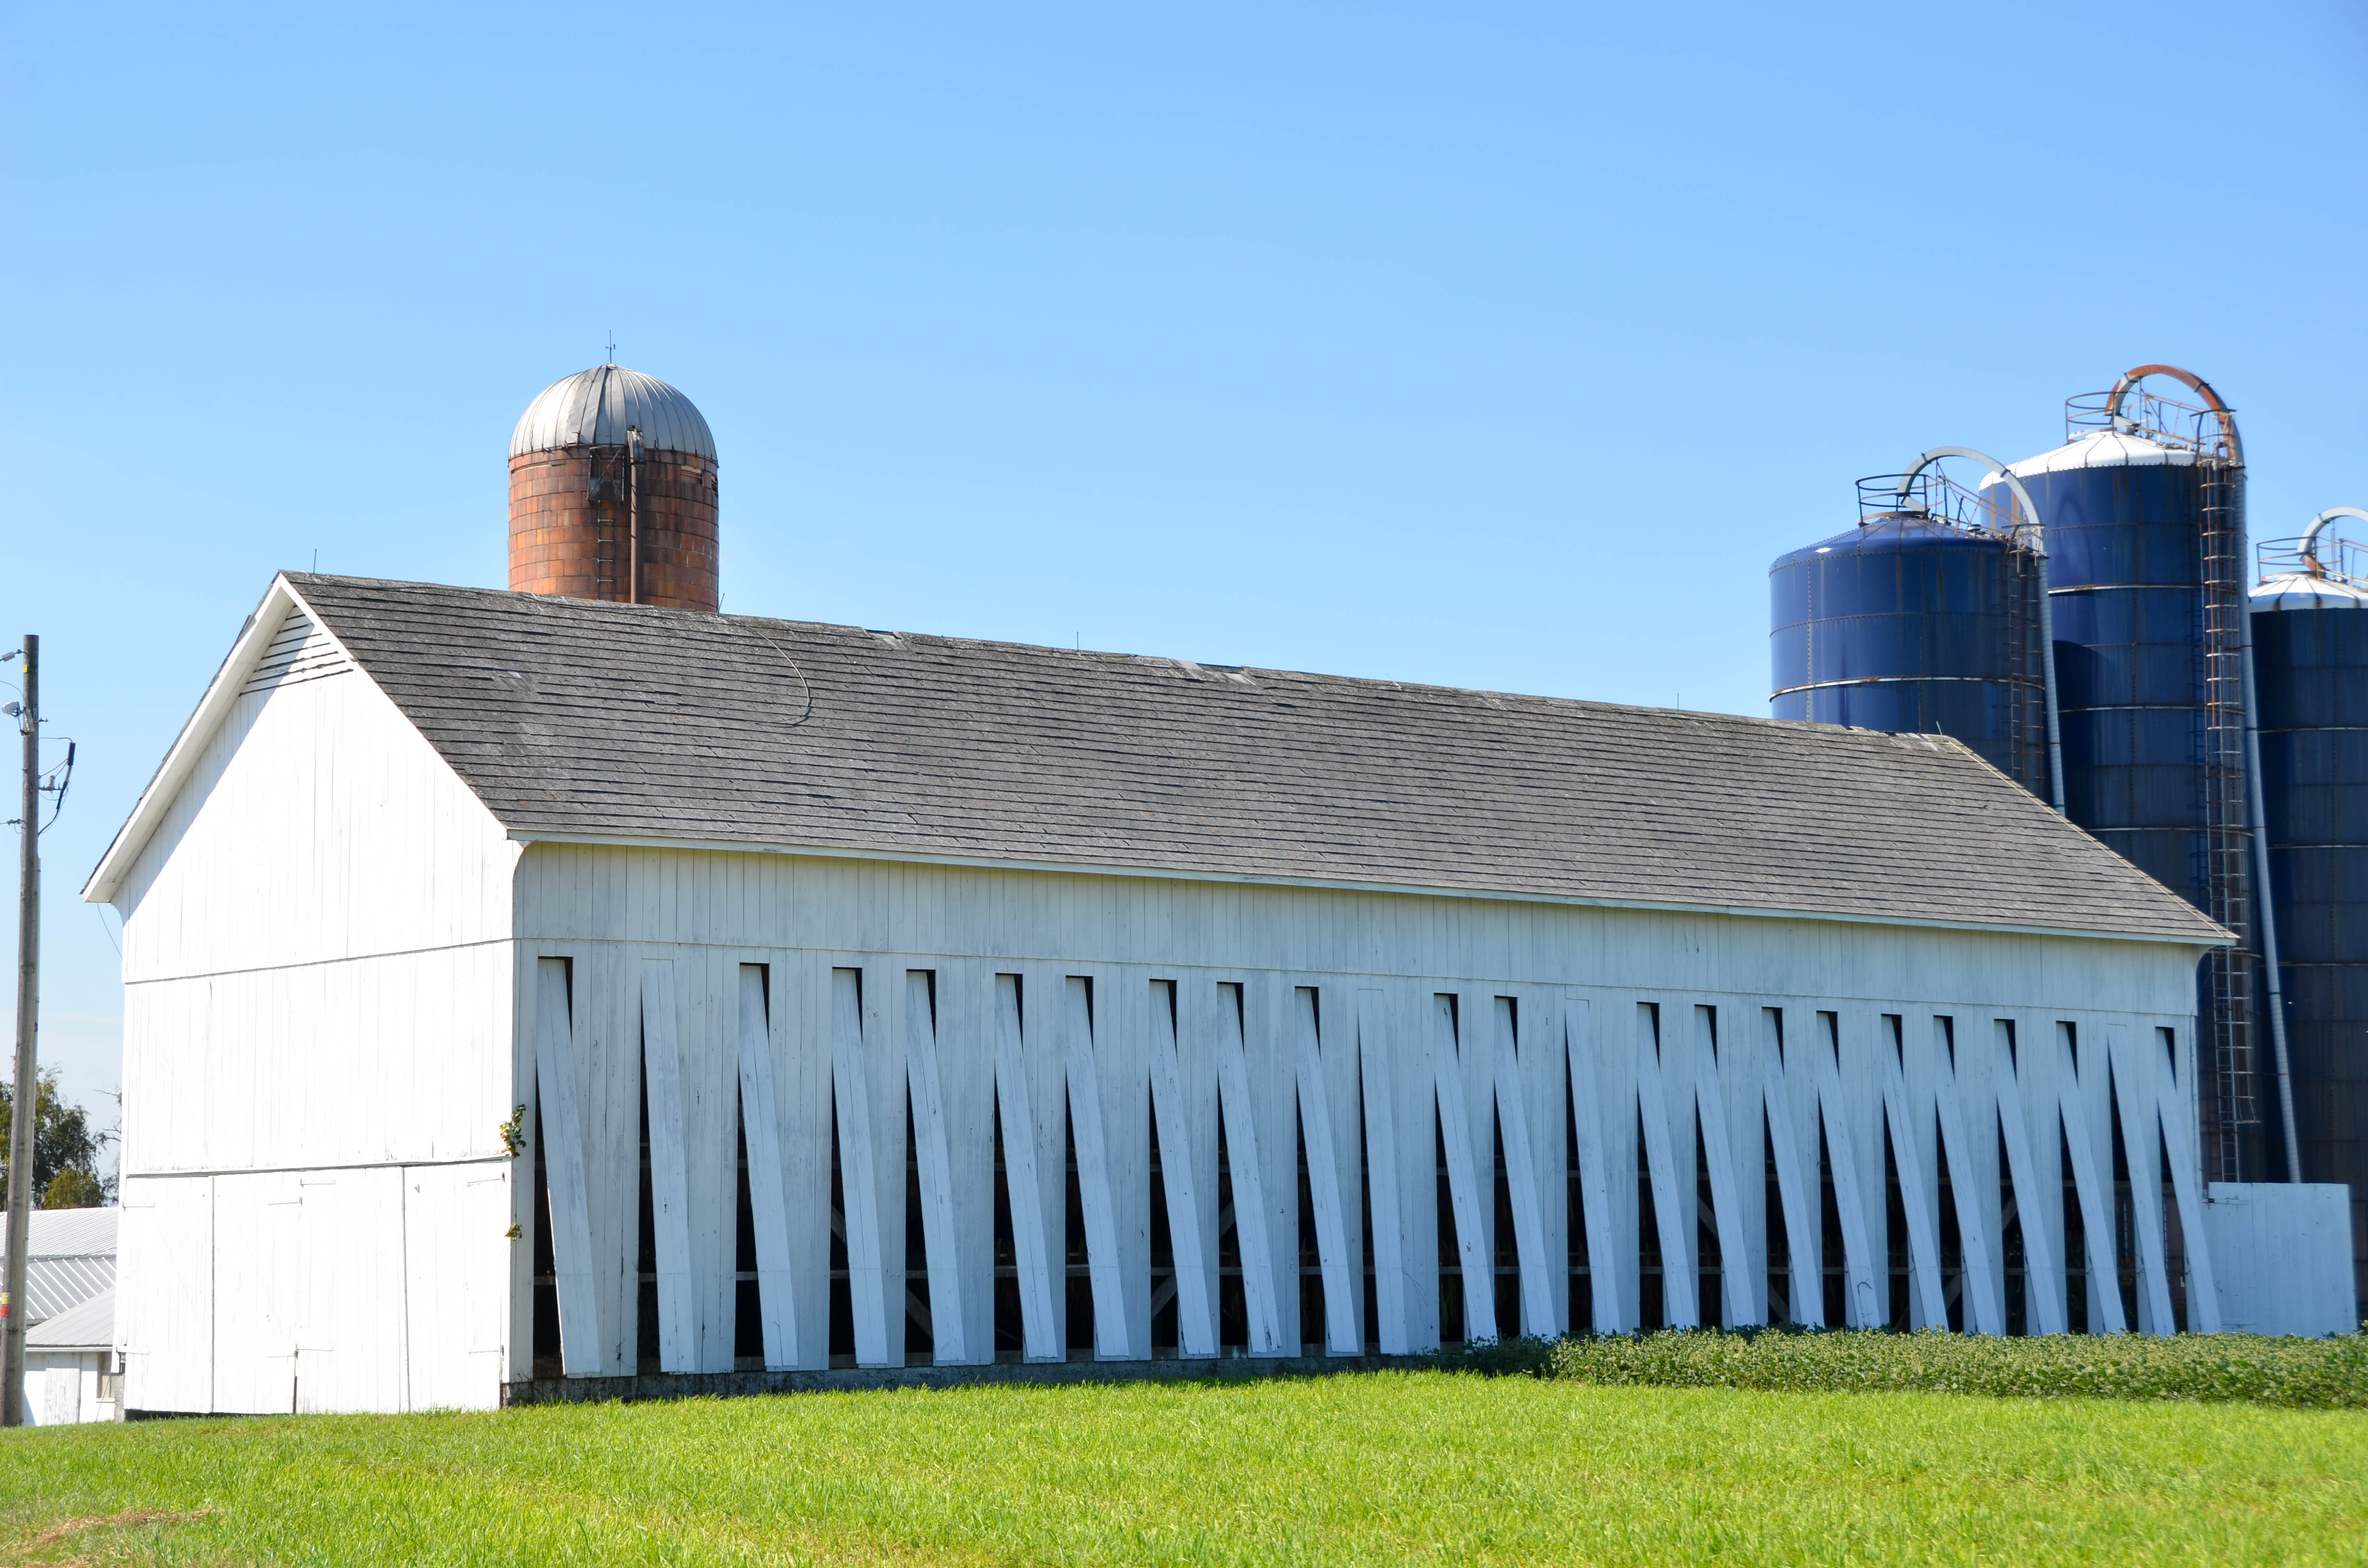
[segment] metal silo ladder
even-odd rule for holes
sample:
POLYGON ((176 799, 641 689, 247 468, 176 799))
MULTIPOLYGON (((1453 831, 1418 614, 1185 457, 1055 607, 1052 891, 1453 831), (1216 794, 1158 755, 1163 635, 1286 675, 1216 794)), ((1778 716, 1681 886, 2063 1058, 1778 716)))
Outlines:
POLYGON ((2243 469, 2226 458, 2198 452, 2202 479, 2203 646, 2205 707, 2203 754, 2207 914, 2239 937, 2237 948, 2214 949, 2208 960, 2215 1091, 2209 1131, 2214 1165, 2222 1180, 2244 1179, 2243 1150, 2259 1139, 2260 1124, 2254 1085, 2254 949, 2249 869, 2251 847, 2245 783, 2244 617, 2248 612, 2242 503, 2243 469))

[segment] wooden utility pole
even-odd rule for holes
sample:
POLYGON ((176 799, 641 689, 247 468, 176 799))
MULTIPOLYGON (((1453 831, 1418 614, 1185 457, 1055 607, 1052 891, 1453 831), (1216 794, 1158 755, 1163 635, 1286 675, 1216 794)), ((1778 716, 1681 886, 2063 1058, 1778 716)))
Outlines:
POLYGON ((19 962, 14 1082, 7 1177, 5 1294, 0 1294, 0 1425, 20 1426, 25 1403, 25 1286, 29 1239, 29 1213, 37 1123, 37 1038, 40 892, 38 846, 40 787, 38 637, 28 634, 23 642, 24 675, 20 722, 23 748, 23 792, 20 837, 19 962))

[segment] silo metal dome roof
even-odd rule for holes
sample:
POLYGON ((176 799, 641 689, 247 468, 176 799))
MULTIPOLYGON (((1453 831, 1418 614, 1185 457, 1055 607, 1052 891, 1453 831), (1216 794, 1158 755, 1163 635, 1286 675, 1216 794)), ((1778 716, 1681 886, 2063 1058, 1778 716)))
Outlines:
POLYGON ((638 429, 644 448, 690 453, 715 461, 717 454, 712 432, 697 407, 677 389, 654 377, 609 362, 552 382, 530 403, 515 427, 509 456, 586 445, 620 446, 626 444, 629 429, 638 429))

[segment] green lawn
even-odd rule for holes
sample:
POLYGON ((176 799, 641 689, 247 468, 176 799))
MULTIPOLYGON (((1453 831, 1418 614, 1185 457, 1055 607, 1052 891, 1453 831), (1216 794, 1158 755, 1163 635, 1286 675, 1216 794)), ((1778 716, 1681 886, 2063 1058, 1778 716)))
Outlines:
POLYGON ((939 1562, 1943 1562, 1951 1563, 2368 1562, 2368 1415, 2244 1405, 1614 1387, 1428 1372, 1266 1382, 1000 1388, 533 1409, 494 1415, 220 1420, 11 1432, 0 1443, 0 1561, 352 1563, 939 1562), (143 1513, 182 1517, 59 1531, 60 1521, 143 1513))

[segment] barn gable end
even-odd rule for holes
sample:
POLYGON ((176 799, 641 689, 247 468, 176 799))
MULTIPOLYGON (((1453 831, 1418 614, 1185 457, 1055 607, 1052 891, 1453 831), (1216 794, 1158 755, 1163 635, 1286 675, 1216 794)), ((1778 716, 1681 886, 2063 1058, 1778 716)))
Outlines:
MULTIPOLYGON (((122 914, 125 994, 122 1335, 133 1407, 261 1411, 393 1404, 408 1394, 400 1363, 353 1348, 399 1329, 407 1310, 405 1271, 435 1268, 435 1246, 407 1263, 404 1229, 440 1230, 436 1209, 495 1203, 489 1243, 507 1222, 507 1156, 497 1130, 514 1104, 507 946, 517 846, 285 580, 275 584, 93 882, 122 914), (213 1300, 209 1281, 252 1280, 245 1306, 213 1300), (455 1167, 492 1186, 454 1188, 455 1167)), ((476 1336, 497 1349, 499 1298, 476 1336)))

